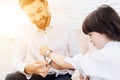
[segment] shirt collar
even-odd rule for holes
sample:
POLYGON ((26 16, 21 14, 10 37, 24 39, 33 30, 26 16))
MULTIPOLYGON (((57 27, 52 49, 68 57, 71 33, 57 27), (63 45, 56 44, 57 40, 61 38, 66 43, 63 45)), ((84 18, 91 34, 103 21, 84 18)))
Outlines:
POLYGON ((110 41, 106 43, 105 46, 111 46, 115 44, 115 43, 119 43, 116 41, 110 41))

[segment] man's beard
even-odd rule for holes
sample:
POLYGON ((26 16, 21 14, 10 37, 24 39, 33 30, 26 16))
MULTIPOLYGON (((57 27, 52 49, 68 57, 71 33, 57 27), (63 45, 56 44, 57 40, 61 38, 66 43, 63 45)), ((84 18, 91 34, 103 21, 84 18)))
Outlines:
POLYGON ((37 21, 33 21, 34 24, 39 27, 46 27, 46 26, 48 22, 48 18, 46 17, 45 19, 45 17, 37 21))

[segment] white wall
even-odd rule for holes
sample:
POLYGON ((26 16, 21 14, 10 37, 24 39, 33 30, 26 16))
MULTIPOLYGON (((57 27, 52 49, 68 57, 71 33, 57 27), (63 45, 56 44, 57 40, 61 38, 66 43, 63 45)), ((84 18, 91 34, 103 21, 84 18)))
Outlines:
POLYGON ((77 28, 80 28, 82 23, 84 19, 87 15, 88 14, 96 8, 102 4, 107 4, 111 6, 120 14, 120 0, 47 0, 49 1, 49 5, 51 10, 53 14, 59 14, 65 17, 71 21, 79 27, 77 28))

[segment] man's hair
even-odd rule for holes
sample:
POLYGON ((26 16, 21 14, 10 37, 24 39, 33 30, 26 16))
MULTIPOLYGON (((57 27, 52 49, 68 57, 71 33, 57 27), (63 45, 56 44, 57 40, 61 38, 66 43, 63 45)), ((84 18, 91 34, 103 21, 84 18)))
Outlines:
POLYGON ((107 5, 102 5, 99 7, 94 11, 87 16, 83 23, 82 28, 84 33, 87 34, 91 32, 97 32, 102 34, 106 34, 108 37, 109 38, 112 40, 116 41, 120 41, 120 18, 116 11, 111 7, 107 5))
MULTIPOLYGON (((30 4, 36 0, 19 0, 19 4, 22 9, 24 6, 25 6, 30 4)), ((46 0, 38 0, 44 2, 46 0)))

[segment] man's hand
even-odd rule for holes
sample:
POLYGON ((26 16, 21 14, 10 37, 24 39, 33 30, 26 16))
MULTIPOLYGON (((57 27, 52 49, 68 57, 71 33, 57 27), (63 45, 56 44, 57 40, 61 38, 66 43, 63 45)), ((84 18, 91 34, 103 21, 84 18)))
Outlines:
POLYGON ((46 53, 45 55, 46 51, 49 51, 50 50, 48 46, 47 45, 43 45, 40 49, 40 54, 44 56, 46 56, 46 53))
POLYGON ((41 62, 40 61, 30 64, 26 65, 25 69, 24 70, 25 73, 28 74, 35 74, 43 76, 41 77, 46 77, 47 74, 50 67, 51 66, 46 66, 47 64, 47 62, 41 62))

